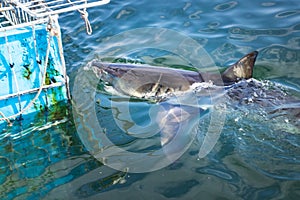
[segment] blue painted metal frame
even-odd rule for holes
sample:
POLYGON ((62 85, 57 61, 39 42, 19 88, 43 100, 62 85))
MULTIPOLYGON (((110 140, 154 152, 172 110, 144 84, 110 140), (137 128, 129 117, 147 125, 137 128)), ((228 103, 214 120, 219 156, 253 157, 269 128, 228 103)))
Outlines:
MULTIPOLYGON (((62 59, 59 51, 63 51, 59 47, 60 37, 51 37, 51 42, 47 67, 45 83, 42 83, 42 76, 46 61, 46 55, 48 43, 48 39, 50 32, 47 31, 47 24, 40 24, 28 27, 10 30, 8 31, 0 32, 0 111, 7 117, 14 115, 29 104, 32 99, 36 96, 38 88, 42 85, 44 89, 31 107, 23 113, 22 117, 25 118, 27 114, 39 113, 44 111, 51 107, 56 105, 60 102, 67 100, 67 89, 65 84, 67 79, 64 70, 64 60, 62 59), (16 78, 15 82, 14 72, 16 78), (11 68, 15 71, 13 72, 11 68)), ((0 127, 6 122, 2 120, 0 122, 0 127)))

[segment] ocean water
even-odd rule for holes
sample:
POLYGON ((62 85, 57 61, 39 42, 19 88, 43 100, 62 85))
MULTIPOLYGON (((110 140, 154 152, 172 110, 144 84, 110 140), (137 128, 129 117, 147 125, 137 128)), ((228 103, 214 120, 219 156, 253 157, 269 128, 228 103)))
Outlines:
MULTIPOLYGON (((130 100, 110 96, 101 86, 97 85, 95 98, 89 102, 89 94, 96 88, 84 86, 83 103, 83 115, 73 115, 71 111, 66 120, 45 129, 31 129, 28 134, 16 139, 8 137, 0 140, 0 184, 0 199, 7 199, 299 199, 300 195, 300 10, 298 0, 284 1, 172 1, 124 1, 116 0, 105 6, 88 9, 90 22, 93 28, 93 35, 86 35, 84 23, 77 12, 59 15, 66 63, 73 94, 78 96, 75 88, 80 88, 76 80, 82 81, 80 71, 92 59, 119 62, 132 62, 179 68, 203 70, 219 69, 235 62, 244 55, 255 50, 260 51, 254 70, 254 80, 243 81, 230 88, 222 99, 222 106, 200 113, 201 117, 197 118, 197 130, 185 122, 182 131, 195 136, 188 149, 177 159, 173 160, 167 165, 156 170, 151 159, 156 156, 140 157, 141 163, 128 157, 116 157, 126 161, 131 167, 118 170, 110 167, 110 156, 101 156, 101 151, 106 150, 97 135, 97 131, 104 132, 100 129, 94 129, 90 121, 95 121, 101 125, 114 143, 135 153, 143 153, 159 149, 159 137, 136 139, 120 130, 120 126, 131 127, 118 109, 126 103, 129 107, 132 119, 140 126, 146 126, 152 116, 148 113, 155 104, 134 99, 130 100), (216 142, 206 156, 199 158, 199 150, 208 132, 209 127, 219 123, 222 125, 216 142), (139 174, 135 170, 140 166, 144 168, 139 174), (89 113, 90 109, 95 113, 95 117, 89 113), (113 101, 115 107, 110 106, 113 101)), ((208 102, 198 102, 201 107, 208 102)), ((161 160, 156 160, 158 167, 161 160)), ((179 143, 177 148, 182 149, 179 143)))

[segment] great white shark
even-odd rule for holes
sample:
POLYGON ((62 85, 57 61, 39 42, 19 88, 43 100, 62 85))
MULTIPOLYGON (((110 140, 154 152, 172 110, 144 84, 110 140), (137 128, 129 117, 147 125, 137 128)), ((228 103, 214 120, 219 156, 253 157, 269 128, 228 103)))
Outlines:
POLYGON ((182 92, 189 90, 192 85, 196 83, 207 82, 211 82, 215 85, 224 86, 232 84, 244 79, 252 78, 253 74, 253 69, 258 53, 256 50, 242 57, 239 61, 228 67, 223 73, 207 73, 166 67, 161 67, 145 65, 112 63, 104 63, 100 61, 93 61, 91 64, 99 73, 101 80, 112 86, 115 90, 121 94, 145 99, 153 97, 159 99, 158 97, 164 96, 167 94, 182 92))
MULTIPOLYGON (((196 108, 192 106, 181 106, 171 105, 168 103, 164 103, 170 96, 184 93, 190 90, 192 86, 198 83, 208 83, 222 87, 227 87, 245 79, 250 79, 253 75, 253 68, 258 54, 257 50, 249 53, 233 64, 229 66, 221 73, 213 73, 194 71, 164 67, 153 66, 141 64, 133 64, 107 63, 96 60, 91 61, 89 65, 100 79, 108 88, 112 88, 111 93, 115 93, 119 95, 144 99, 150 99, 162 105, 163 109, 159 109, 156 113, 157 118, 155 122, 159 125, 161 138, 161 145, 166 147, 163 152, 168 155, 173 155, 179 153, 178 149, 184 149, 191 140, 187 139, 190 132, 195 132, 195 126, 190 124, 195 122, 202 108, 196 108)), ((128 129, 128 133, 137 137, 133 129, 128 129)), ((212 146, 204 142, 202 146, 212 146)), ((208 142, 213 139, 209 138, 208 142)))

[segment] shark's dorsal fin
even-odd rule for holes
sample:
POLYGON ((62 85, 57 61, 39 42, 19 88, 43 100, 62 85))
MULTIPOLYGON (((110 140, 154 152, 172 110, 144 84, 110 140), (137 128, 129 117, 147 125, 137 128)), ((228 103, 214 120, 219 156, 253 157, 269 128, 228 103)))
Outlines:
POLYGON ((253 69, 256 58, 258 54, 258 52, 256 51, 254 51, 250 53, 241 58, 239 61, 232 65, 222 73, 222 78, 225 85, 233 83, 238 81, 242 79, 247 79, 252 78, 253 73, 253 69))

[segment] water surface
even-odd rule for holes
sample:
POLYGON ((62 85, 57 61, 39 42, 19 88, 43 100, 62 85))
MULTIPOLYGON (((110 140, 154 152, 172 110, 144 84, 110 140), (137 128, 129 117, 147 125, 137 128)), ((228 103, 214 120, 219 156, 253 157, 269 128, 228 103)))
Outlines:
MULTIPOLYGON (((298 1, 211 1, 207 2, 191 1, 131 1, 113 1, 108 5, 88 10, 94 33, 90 36, 86 35, 84 25, 78 13, 60 15, 60 24, 62 29, 65 58, 71 83, 73 83, 78 69, 86 64, 90 59, 102 57, 99 53, 104 44, 117 34, 139 28, 147 27, 172 29, 195 40, 205 49, 216 64, 221 67, 231 64, 250 51, 256 50, 260 52, 254 72, 254 76, 257 81, 238 84, 228 95, 225 126, 215 147, 206 157, 199 159, 198 154, 201 136, 209 122, 208 117, 200 121, 201 132, 188 150, 176 161, 167 167, 153 172, 136 174, 117 171, 104 165, 89 153, 79 137, 71 114, 61 123, 43 130, 35 129, 21 137, 9 137, 1 138, 0 145, 1 152, 0 161, 0 199, 141 199, 167 199, 171 198, 184 199, 218 199, 300 199, 300 133, 299 129, 300 76, 299 70, 300 62, 300 10, 298 1)), ((183 59, 171 53, 134 49, 126 54, 125 61, 132 60, 149 64, 172 67, 192 67, 183 59)), ((130 141, 126 136, 118 137, 119 130, 114 130, 114 125, 108 123, 111 118, 111 111, 108 107, 104 114, 96 103, 93 107, 98 108, 98 121, 107 120, 107 124, 117 142, 130 141)), ((126 44, 126 48, 135 47, 139 41, 150 40, 143 35, 138 35, 134 41, 125 38, 119 43, 126 44)), ((136 119, 145 114, 136 112, 136 119)))

